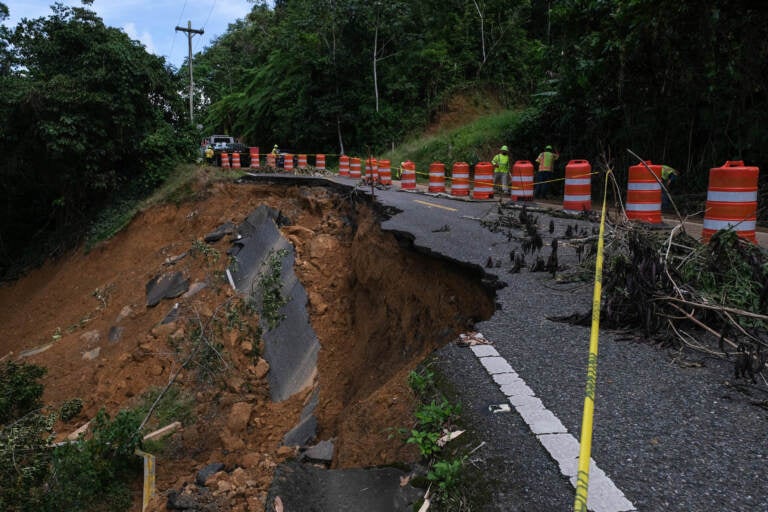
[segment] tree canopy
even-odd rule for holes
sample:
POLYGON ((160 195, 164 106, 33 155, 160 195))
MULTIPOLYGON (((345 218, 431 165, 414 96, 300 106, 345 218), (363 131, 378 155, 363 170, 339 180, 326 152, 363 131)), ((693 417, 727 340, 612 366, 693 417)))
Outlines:
POLYGON ((190 149, 189 139, 181 136, 186 128, 183 100, 178 94, 180 83, 172 69, 119 29, 108 27, 91 10, 54 4, 50 16, 24 20, 12 30, 0 27, 0 80, 4 94, 0 98, 0 142, 4 150, 0 154, 0 189, 5 197, 0 228, 0 267, 11 265, 18 256, 18 250, 33 240, 46 240, 48 252, 55 252, 80 234, 95 211, 116 197, 139 193, 158 184, 167 171, 162 164, 165 159, 190 149))
POLYGON ((768 74, 768 5, 740 2, 648 0, 476 0, 365 2, 357 0, 280 0, 271 8, 263 1, 196 58, 201 95, 211 101, 203 113, 210 129, 227 130, 254 143, 273 141, 307 150, 380 150, 421 129, 446 97, 458 89, 477 88, 493 91, 508 107, 530 108, 524 126, 509 127, 508 141, 520 152, 533 153, 549 142, 578 158, 608 155, 619 168, 627 165, 624 148, 631 148, 648 158, 669 163, 688 174, 697 188, 705 186, 707 169, 737 157, 761 166, 768 162, 768 131, 761 126, 766 119, 766 78, 768 74))

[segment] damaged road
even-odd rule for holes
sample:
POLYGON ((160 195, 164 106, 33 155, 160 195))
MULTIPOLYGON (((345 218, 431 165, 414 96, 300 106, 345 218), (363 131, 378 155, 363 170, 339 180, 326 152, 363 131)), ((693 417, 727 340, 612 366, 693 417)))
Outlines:
MULTIPOLYGON (((583 312, 591 306, 592 283, 559 284, 546 273, 513 272, 512 251, 520 252, 520 240, 511 240, 501 231, 494 233, 480 227, 480 220, 493 216, 496 202, 467 202, 421 194, 392 191, 376 190, 377 201, 400 212, 382 224, 382 228, 408 236, 418 250, 448 259, 484 267, 491 280, 498 279, 497 311, 490 319, 476 326, 493 344, 500 363, 496 363, 482 351, 451 344, 437 351, 436 363, 452 381, 478 436, 487 443, 472 456, 472 462, 494 477, 494 500, 482 510, 515 511, 571 510, 574 499, 573 478, 568 477, 577 463, 572 448, 544 446, 545 434, 565 433, 579 439, 590 329, 548 320, 548 316, 583 312), (511 374, 518 375, 557 423, 553 432, 537 432, 521 413, 488 414, 489 405, 516 401, 500 383, 511 374), (494 369, 490 366, 504 362, 510 368, 494 369)), ((601 332, 592 456, 599 470, 593 469, 590 506, 591 510, 747 511, 768 509, 768 496, 764 491, 765 464, 768 459, 768 415, 727 382, 732 377, 732 364, 714 359, 684 367, 671 364, 673 354, 646 344, 622 341, 618 334, 605 331, 601 332), (601 496, 604 473, 619 492, 601 496)), ((537 212, 546 257, 551 238, 561 238, 573 221, 537 212)), ((574 265, 579 257, 574 247, 560 243, 560 265, 574 265)), ((589 233, 594 226, 579 220, 589 233)))

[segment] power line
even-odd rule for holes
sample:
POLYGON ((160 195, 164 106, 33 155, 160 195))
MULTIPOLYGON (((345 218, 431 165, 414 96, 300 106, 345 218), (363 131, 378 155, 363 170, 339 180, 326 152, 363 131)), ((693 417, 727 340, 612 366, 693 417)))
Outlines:
MULTIPOLYGON (((174 38, 173 36, 170 52, 168 53, 169 59, 169 60, 172 59, 174 47, 175 47, 175 42, 177 34, 175 30, 174 34, 174 38)), ((177 26, 180 25, 182 17, 184 13, 187 4, 187 0, 185 0, 184 4, 183 4, 181 12, 177 21, 177 26)))
POLYGON ((188 39, 188 50, 189 52, 188 57, 189 79, 189 98, 190 122, 193 122, 193 101, 194 93, 193 70, 192 59, 193 55, 192 50, 192 37, 196 34, 203 35, 205 30, 201 29, 192 29, 191 20, 190 20, 187 27, 175 26, 176 31, 186 32, 188 39))

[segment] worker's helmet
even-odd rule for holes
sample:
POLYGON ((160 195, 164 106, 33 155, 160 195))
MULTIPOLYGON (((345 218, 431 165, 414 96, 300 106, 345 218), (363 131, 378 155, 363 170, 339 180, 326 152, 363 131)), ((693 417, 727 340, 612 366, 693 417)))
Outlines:
POLYGON ((278 145, 276 144, 272 147, 277 148, 278 148, 278 145))
POLYGON ((502 145, 504 146, 501 146, 500 150, 503 151, 508 151, 508 147, 506 145, 502 145))
POLYGON ((545 148, 545 150, 549 150, 548 151, 553 149, 551 145, 547 145, 545 148))

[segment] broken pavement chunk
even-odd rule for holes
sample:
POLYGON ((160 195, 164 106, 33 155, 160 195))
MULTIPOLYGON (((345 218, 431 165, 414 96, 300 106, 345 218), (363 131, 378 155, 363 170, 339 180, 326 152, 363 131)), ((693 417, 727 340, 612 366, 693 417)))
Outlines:
POLYGON ((333 458, 334 450, 334 443, 330 440, 324 440, 311 447, 307 448, 302 455, 302 458, 314 462, 330 464, 333 458))
POLYGON ((229 235, 234 233, 235 225, 231 222, 226 222, 215 230, 209 233, 204 236, 204 241, 207 243, 214 243, 222 239, 225 235, 229 235))
POLYGON ((185 279, 181 272, 175 271, 173 272, 167 272, 161 275, 155 277, 148 282, 146 286, 147 304, 148 307, 155 307, 162 299, 169 298, 174 298, 186 292, 189 288, 189 280, 185 279))

